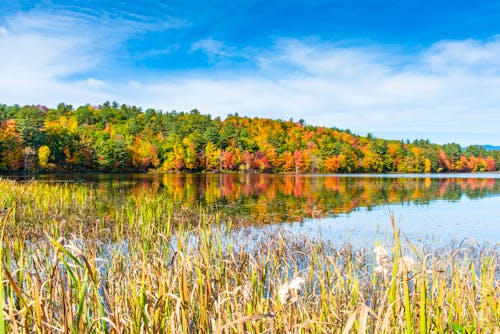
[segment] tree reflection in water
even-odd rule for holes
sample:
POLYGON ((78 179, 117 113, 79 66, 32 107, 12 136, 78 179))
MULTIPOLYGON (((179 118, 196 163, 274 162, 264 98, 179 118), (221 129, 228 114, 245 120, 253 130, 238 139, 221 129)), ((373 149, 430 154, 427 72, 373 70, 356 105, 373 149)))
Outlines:
POLYGON ((436 200, 457 201, 464 196, 473 199, 477 199, 500 193, 500 178, 461 177, 420 177, 398 176, 376 177, 364 176, 360 177, 350 176, 250 174, 165 174, 155 175, 132 176, 110 180, 101 180, 97 184, 98 189, 106 194, 103 198, 118 200, 122 197, 161 196, 188 207, 200 206, 210 211, 218 211, 222 214, 247 219, 253 223, 267 223, 299 221, 305 218, 317 218, 353 212, 359 208, 369 208, 389 204, 400 204, 411 203, 424 205, 436 200))

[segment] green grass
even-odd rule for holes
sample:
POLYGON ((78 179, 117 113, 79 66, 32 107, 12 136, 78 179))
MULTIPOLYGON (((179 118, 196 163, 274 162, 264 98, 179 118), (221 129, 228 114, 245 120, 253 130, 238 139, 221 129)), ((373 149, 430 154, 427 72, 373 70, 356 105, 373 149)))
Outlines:
POLYGON ((500 320, 498 250, 492 247, 469 246, 431 253, 402 239, 395 223, 392 243, 387 245, 388 256, 381 264, 388 274, 374 272, 376 259, 372 249, 335 248, 330 244, 284 233, 269 233, 252 242, 234 236, 230 222, 223 217, 206 213, 201 209, 193 211, 172 205, 166 198, 145 196, 102 209, 91 186, 81 185, 51 185, 34 182, 23 184, 0 180, 0 205, 9 209, 2 214, 0 292, 0 333, 328 333, 497 333, 500 320), (411 268, 403 256, 411 256, 417 263, 411 268), (303 278, 303 284, 295 284, 297 276, 303 278), (286 299, 278 297, 285 292, 289 293, 286 299))

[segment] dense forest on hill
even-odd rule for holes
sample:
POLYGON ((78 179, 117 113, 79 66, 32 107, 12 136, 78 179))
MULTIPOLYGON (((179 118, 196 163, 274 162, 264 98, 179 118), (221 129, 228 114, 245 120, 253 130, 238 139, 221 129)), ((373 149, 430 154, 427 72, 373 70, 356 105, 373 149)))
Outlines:
POLYGON ((500 150, 487 150, 482 146, 475 145, 463 148, 456 144, 437 145, 425 140, 407 141, 387 140, 353 134, 348 130, 307 125, 302 121, 242 117, 237 114, 227 116, 225 120, 201 114, 196 110, 189 112, 165 112, 149 109, 143 112, 139 107, 107 102, 99 106, 86 105, 75 107, 61 103, 54 110, 43 106, 9 106, 0 104, 0 171, 144 171, 153 169, 159 171, 208 171, 311 172, 334 173, 370 172, 374 173, 393 172, 410 173, 500 171, 500 150))

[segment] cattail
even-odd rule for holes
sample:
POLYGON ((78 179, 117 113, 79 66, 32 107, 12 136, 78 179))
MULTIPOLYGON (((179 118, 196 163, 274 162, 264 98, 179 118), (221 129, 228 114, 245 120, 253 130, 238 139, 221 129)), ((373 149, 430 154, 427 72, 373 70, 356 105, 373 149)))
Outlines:
POLYGON ((388 255, 388 253, 384 246, 377 246, 374 248, 374 252, 376 256, 376 261, 378 266, 385 266, 389 264, 388 255))
POLYGON ((298 302, 299 293, 301 289, 303 284, 305 283, 305 279, 300 276, 296 276, 292 281, 284 283, 278 290, 278 295, 280 300, 283 304, 289 302, 298 302))
POLYGON ((289 285, 290 289, 295 291, 299 291, 304 283, 305 283, 305 279, 303 277, 299 276, 298 276, 292 280, 289 285))
POLYGON ((289 284, 290 283, 286 282, 279 288, 278 293, 279 299, 282 303, 286 303, 290 298, 290 293, 289 284))
POLYGON ((381 276, 385 278, 388 278, 388 269, 386 267, 378 265, 374 269, 374 273, 381 276))
POLYGON ((242 301, 245 303, 247 303, 251 301, 252 295, 252 289, 251 285, 248 283, 241 287, 241 293, 242 301))
POLYGON ((402 262, 403 268, 407 270, 409 272, 414 271, 417 265, 416 261, 411 257, 407 256, 401 258, 402 262))

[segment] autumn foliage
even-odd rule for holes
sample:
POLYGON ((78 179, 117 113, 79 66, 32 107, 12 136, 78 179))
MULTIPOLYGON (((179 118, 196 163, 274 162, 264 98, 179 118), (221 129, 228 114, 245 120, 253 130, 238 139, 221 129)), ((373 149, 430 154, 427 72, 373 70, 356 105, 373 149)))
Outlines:
POLYGON ((75 108, 61 103, 55 110, 41 106, 12 106, 0 105, 0 169, 5 171, 38 170, 110 171, 114 170, 141 171, 151 170, 166 171, 234 171, 257 172, 332 173, 391 173, 475 172, 500 170, 500 151, 487 151, 484 147, 476 145, 463 148, 456 144, 437 145, 425 140, 406 141, 388 140, 355 135, 348 130, 307 125, 302 121, 241 117, 237 114, 227 116, 224 120, 201 114, 196 110, 189 112, 164 112, 151 109, 144 111, 137 107, 107 102, 99 106, 86 105, 75 108))

